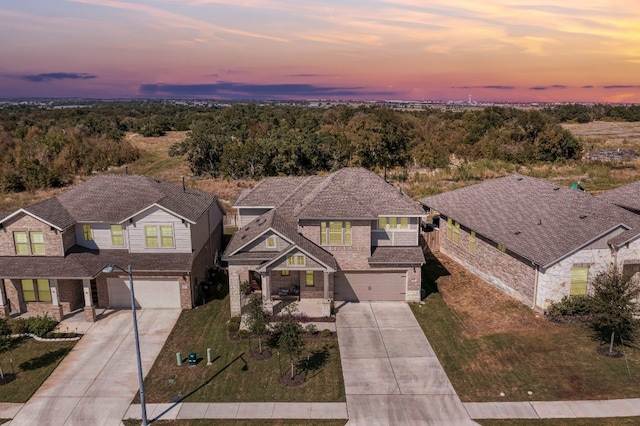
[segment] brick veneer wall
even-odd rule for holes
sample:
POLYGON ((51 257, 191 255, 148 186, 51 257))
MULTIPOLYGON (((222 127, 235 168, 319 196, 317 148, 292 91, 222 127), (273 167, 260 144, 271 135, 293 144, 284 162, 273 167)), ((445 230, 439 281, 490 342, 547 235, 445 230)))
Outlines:
POLYGON ((82 281, 78 280, 58 280, 58 295, 60 304, 63 308, 63 312, 65 315, 73 311, 84 307, 84 301, 82 281))
POLYGON ((13 231, 35 231, 43 233, 45 248, 45 256, 63 256, 63 249, 61 233, 57 231, 51 230, 50 226, 26 214, 21 214, 6 222, 2 231, 0 231, 0 256, 15 256, 15 247, 13 237, 13 231))
MULTIPOLYGON (((324 292, 324 271, 314 271, 314 286, 306 286, 306 272, 302 271, 300 274, 300 293, 302 298, 323 298, 324 292)), ((330 296, 332 293, 332 289, 330 289, 330 296)))
POLYGON ((495 244, 476 234, 476 247, 475 254, 469 254, 470 230, 460 227, 460 240, 458 245, 446 237, 446 218, 441 219, 440 251, 446 254, 477 275, 516 298, 531 306, 533 302, 536 270, 533 265, 508 252, 504 253, 497 248, 495 244))
MULTIPOLYGON (((347 270, 366 270, 371 269, 368 260, 371 256, 371 228, 372 222, 367 220, 351 220, 352 245, 346 246, 342 246, 322 245, 323 248, 334 255, 338 264, 340 269, 347 270)), ((320 220, 299 220, 299 231, 308 239, 320 246, 320 220)))
POLYGON ((6 295, 7 300, 10 306, 10 313, 17 313, 24 312, 27 308, 22 299, 22 289, 20 280, 16 280, 4 279, 6 295))

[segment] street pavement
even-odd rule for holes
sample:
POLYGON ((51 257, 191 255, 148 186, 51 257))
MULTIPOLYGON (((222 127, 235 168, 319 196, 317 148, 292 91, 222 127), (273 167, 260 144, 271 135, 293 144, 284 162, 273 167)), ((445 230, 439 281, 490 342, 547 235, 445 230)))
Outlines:
MULTIPOLYGON (((121 421, 138 389, 138 379, 131 311, 110 311, 91 326, 83 337, 29 401, 13 416, 10 426, 87 426, 121 426, 121 421)), ((180 310, 138 310, 138 321, 143 371, 144 375, 148 372, 180 314, 180 310)))

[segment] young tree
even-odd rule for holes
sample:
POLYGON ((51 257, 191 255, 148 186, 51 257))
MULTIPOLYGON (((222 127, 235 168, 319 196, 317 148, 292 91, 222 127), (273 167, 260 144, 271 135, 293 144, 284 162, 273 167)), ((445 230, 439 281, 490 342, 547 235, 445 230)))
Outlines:
POLYGON ((640 294, 640 284, 637 279, 622 274, 615 266, 611 266, 609 269, 598 274, 593 281, 593 304, 596 315, 592 321, 591 326, 601 340, 610 339, 609 353, 613 353, 613 349, 615 337, 623 339, 629 339, 638 323, 635 318, 640 312, 638 301, 640 294))
POLYGON ((259 344, 259 353, 262 354, 261 337, 266 333, 269 320, 267 312, 263 309, 263 305, 261 296, 255 294, 251 296, 248 306, 248 310, 246 320, 247 327, 250 332, 258 336, 259 344))
POLYGON ((291 378, 295 378, 294 369, 294 363, 301 355, 303 350, 304 344, 302 337, 302 327, 293 315, 296 309, 295 303, 287 306, 285 315, 283 321, 278 324, 278 345, 279 349, 290 357, 291 367, 291 378))

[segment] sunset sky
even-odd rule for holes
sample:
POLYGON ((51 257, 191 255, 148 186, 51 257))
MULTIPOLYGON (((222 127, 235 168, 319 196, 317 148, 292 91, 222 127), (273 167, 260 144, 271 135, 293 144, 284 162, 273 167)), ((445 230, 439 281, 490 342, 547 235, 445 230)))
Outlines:
POLYGON ((555 101, 640 103, 640 7, 636 0, 566 0, 562 2, 545 0, 157 0, 1 0, 0 5, 0 98, 33 97, 269 99, 382 99, 405 100, 467 100, 470 94, 475 101, 555 101))

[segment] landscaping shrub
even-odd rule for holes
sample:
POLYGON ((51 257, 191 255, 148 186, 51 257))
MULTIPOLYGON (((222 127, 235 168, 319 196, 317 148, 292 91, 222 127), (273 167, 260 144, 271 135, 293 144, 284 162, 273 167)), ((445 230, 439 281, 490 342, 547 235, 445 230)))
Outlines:
POLYGON ((318 329, 316 325, 314 324, 307 324, 305 327, 305 332, 310 335, 315 335, 318 333, 318 329))
POLYGON ((551 303, 545 313, 549 320, 556 322, 569 322, 573 323, 589 321, 594 315, 594 306, 592 297, 588 295, 573 295, 569 296, 564 296, 560 301, 551 303))
POLYGON ((53 319, 46 314, 44 316, 40 316, 32 317, 27 319, 28 324, 29 332, 36 335, 40 337, 44 337, 50 332, 54 330, 59 323, 53 319))
POLYGON ((332 331, 328 329, 323 329, 321 333, 322 335, 322 337, 330 337, 332 335, 332 331))
POLYGON ((16 318, 15 319, 11 319, 9 322, 9 326, 12 334, 19 334, 28 333, 29 331, 29 324, 26 318, 16 318))
POLYGON ((247 330, 239 330, 237 333, 237 337, 240 339, 245 339, 250 337, 251 333, 247 330))

